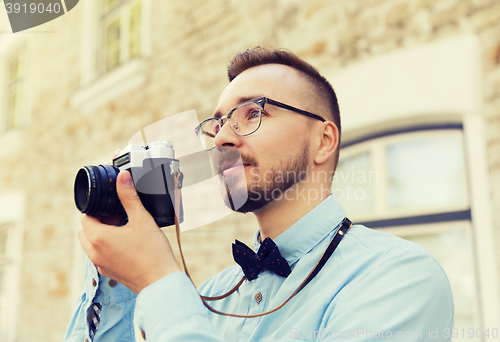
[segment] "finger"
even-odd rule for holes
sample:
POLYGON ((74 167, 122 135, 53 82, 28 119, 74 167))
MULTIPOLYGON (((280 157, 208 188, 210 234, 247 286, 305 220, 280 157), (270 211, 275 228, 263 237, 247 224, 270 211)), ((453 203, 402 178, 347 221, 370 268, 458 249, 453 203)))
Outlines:
POLYGON ((147 216, 151 217, 144 207, 140 199, 134 186, 133 181, 131 175, 128 171, 119 172, 116 183, 117 185, 117 190, 118 196, 123 207, 128 216, 129 222, 140 222, 139 226, 145 225, 144 223, 139 221, 145 220, 147 216))
POLYGON ((111 226, 101 223, 99 218, 87 215, 84 215, 81 221, 83 233, 84 233, 88 241, 92 244, 92 248, 100 248, 102 234, 109 234, 110 230, 111 229, 116 227, 111 226), (103 231, 106 230, 106 232, 103 231))

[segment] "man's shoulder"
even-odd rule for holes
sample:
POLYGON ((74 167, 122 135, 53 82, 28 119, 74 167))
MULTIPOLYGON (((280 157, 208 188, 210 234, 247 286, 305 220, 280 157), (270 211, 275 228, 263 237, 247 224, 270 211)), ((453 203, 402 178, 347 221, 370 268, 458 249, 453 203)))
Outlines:
POLYGON ((387 233, 365 227, 361 225, 354 225, 339 245, 336 258, 329 268, 331 276, 326 279, 338 279, 338 284, 332 293, 329 308, 324 315, 334 324, 339 324, 334 312, 351 313, 350 317, 365 318, 362 323, 374 329, 391 322, 401 330, 408 325, 412 328, 419 327, 426 330, 430 328, 451 327, 453 322, 453 301, 450 285, 442 267, 430 252, 423 246, 387 233))
POLYGON ((406 255, 413 254, 425 256, 428 256, 435 260, 431 253, 426 248, 421 245, 385 232, 370 228, 359 224, 352 227, 344 239, 346 242, 343 246, 345 250, 355 253, 365 253, 369 252, 379 254, 381 257, 390 253, 392 258, 396 254, 402 254, 406 255))
POLYGON ((354 225, 339 246, 339 254, 344 270, 348 267, 349 269, 357 271, 359 275, 365 275, 371 272, 381 272, 381 271, 399 274, 407 273, 410 269, 414 275, 422 276, 426 275, 434 280, 438 280, 443 283, 449 286, 445 272, 439 263, 431 253, 423 246, 408 240, 383 232, 360 225, 354 225))

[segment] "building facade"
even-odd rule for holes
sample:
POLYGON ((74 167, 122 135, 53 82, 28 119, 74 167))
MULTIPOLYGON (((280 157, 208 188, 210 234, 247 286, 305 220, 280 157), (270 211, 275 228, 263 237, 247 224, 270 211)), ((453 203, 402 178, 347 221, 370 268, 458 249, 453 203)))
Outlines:
MULTIPOLYGON (((127 145, 130 138, 144 127, 176 114, 195 109, 198 121, 210 116, 227 81, 226 65, 235 53, 260 45, 290 49, 319 69, 331 82, 338 94, 343 126, 341 161, 332 188, 352 220, 423 244, 436 256, 449 276, 455 303, 455 326, 460 329, 475 328, 474 338, 459 336, 453 340, 491 340, 499 320, 500 202, 500 3, 495 0, 409 0, 310 1, 282 0, 243 2, 225 1, 85 0, 63 16, 41 26, 13 34, 5 11, 0 7, 0 155, 2 162, 0 170, 0 340, 10 342, 61 341, 82 284, 83 253, 75 235, 80 226, 80 215, 73 202, 73 182, 79 167, 109 162, 115 150, 127 145)), ((182 234, 183 249, 196 285, 233 263, 230 246, 235 237, 249 243, 257 225, 252 215, 233 214, 182 234)), ((172 227, 164 229, 172 244, 176 241, 172 227)), ((210 194, 200 200, 210 202, 210 194)))

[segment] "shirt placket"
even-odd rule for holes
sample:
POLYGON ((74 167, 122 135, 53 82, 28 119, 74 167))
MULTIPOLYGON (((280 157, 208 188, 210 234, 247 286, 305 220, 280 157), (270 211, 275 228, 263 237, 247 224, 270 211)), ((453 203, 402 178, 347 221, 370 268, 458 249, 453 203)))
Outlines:
MULTIPOLYGON (((262 270, 257 279, 251 281, 256 283, 248 290, 252 292, 249 295, 250 301, 249 306, 248 315, 262 314, 266 309, 266 304, 268 300, 270 284, 272 280, 275 275, 273 273, 266 270, 262 270)), ((246 318, 244 322, 242 330, 240 336, 241 336, 240 341, 244 341, 248 340, 248 336, 252 335, 256 329, 262 317, 255 317, 253 318, 246 318)))

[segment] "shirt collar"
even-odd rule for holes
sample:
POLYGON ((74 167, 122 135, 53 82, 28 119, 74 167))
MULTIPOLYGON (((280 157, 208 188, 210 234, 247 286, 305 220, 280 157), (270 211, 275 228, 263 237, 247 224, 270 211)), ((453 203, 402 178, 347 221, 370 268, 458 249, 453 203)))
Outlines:
MULTIPOLYGON (((312 249, 332 231, 338 227, 346 215, 342 207, 333 194, 332 194, 324 200, 295 223, 273 240, 278 247, 281 254, 291 266, 293 264, 312 249)), ((257 242, 261 231, 257 230, 254 235, 254 243, 256 252, 259 248, 261 243, 257 242)))

